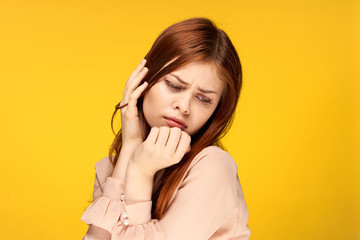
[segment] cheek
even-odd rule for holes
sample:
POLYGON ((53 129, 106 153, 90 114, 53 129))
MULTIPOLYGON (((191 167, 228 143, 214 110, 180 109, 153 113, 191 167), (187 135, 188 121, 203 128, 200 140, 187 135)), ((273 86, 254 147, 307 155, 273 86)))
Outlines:
POLYGON ((167 105, 169 97, 165 91, 158 85, 154 85, 147 93, 144 98, 143 105, 143 110, 145 117, 148 122, 151 122, 154 117, 155 119, 158 114, 161 114, 161 110, 167 105))
POLYGON ((154 99, 153 95, 150 90, 147 95, 145 95, 143 103, 143 111, 144 113, 146 118, 150 117, 149 116, 149 112, 150 114, 153 110, 154 103, 154 99))
POLYGON ((151 107, 155 109, 155 106, 160 106, 164 104, 164 100, 166 100, 167 99, 166 94, 160 87, 155 87, 151 88, 144 98, 144 107, 145 105, 150 108, 152 108, 151 107))
POLYGON ((216 109, 218 105, 220 100, 218 99, 215 100, 216 104, 215 104, 210 107, 211 106, 200 108, 202 109, 198 109, 197 114, 197 118, 200 119, 201 125, 201 127, 208 121, 213 114, 216 109))
POLYGON ((196 109, 195 109, 193 117, 194 130, 196 130, 196 131, 203 127, 204 125, 211 116, 214 110, 210 109, 198 108, 196 109))

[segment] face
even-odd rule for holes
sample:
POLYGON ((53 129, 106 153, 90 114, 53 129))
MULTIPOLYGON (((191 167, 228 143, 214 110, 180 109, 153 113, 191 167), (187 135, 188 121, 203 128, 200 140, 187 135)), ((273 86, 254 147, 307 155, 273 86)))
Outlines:
POLYGON ((220 99, 224 88, 224 83, 217 77, 216 68, 212 63, 192 62, 168 74, 161 78, 144 96, 143 107, 144 116, 150 127, 159 127, 163 126, 174 127, 178 127, 192 136, 205 124, 215 110, 220 99))

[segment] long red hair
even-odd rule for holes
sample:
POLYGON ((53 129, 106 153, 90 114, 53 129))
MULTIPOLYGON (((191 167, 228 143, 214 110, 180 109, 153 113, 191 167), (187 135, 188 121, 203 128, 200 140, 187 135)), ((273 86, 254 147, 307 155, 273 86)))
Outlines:
MULTIPOLYGON (((237 53, 231 41, 225 32, 217 27, 214 22, 206 18, 190 18, 172 25, 166 29, 158 36, 150 50, 145 57, 147 61, 145 66, 149 69, 141 83, 147 81, 149 85, 138 100, 139 117, 146 131, 145 139, 151 129, 144 118, 142 105, 144 96, 149 89, 160 79, 167 74, 193 61, 209 62, 216 65, 219 78, 225 82, 224 91, 216 109, 202 128, 192 137, 191 148, 190 152, 186 153, 183 158, 179 163, 158 171, 154 177, 154 184, 152 198, 153 203, 152 212, 152 218, 160 219, 166 210, 173 194, 194 157, 203 149, 208 146, 214 145, 224 149, 220 142, 220 140, 228 131, 232 123, 242 84, 242 73, 241 64, 237 53), (170 64, 164 67, 164 65, 172 61, 170 64)), ((109 158, 113 166, 115 167, 122 145, 122 134, 120 129, 117 133, 109 151, 109 158)), ((113 119, 118 109, 119 103, 115 108, 111 121, 111 126, 113 130, 113 119)))

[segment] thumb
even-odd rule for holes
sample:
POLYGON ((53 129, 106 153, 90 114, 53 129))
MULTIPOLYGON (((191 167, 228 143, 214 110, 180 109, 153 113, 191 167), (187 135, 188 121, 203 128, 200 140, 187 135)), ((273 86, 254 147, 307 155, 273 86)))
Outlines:
POLYGON ((189 145, 186 151, 186 153, 190 152, 191 148, 191 145, 189 145))

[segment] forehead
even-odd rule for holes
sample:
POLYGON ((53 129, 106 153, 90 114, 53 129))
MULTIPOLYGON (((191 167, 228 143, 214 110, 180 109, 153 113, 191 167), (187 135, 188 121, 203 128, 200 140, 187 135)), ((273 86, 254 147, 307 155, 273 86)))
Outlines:
POLYGON ((214 63, 206 62, 190 62, 182 67, 170 73, 169 75, 173 74, 178 76, 184 81, 190 84, 194 84, 202 88, 217 91, 222 91, 223 86, 223 82, 218 76, 218 69, 214 63))

